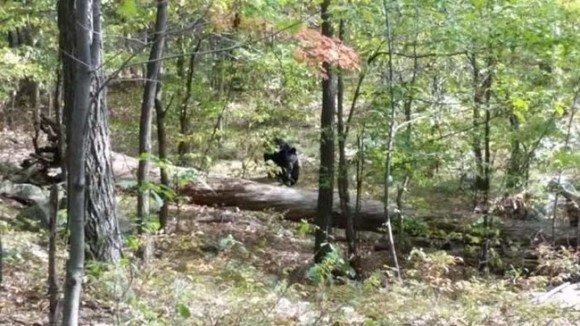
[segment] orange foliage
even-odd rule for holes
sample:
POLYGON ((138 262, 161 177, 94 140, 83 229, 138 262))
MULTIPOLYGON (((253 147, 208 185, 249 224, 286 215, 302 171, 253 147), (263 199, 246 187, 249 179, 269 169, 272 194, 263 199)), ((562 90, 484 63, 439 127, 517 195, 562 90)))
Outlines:
POLYGON ((337 38, 332 38, 322 35, 318 30, 310 29, 303 29, 296 34, 295 37, 299 44, 299 48, 295 52, 295 59, 299 62, 303 62, 316 68, 318 72, 322 77, 326 77, 327 73, 323 67, 323 63, 328 63, 332 66, 340 68, 349 71, 356 71, 360 70, 359 59, 358 53, 352 48, 345 45, 337 38))

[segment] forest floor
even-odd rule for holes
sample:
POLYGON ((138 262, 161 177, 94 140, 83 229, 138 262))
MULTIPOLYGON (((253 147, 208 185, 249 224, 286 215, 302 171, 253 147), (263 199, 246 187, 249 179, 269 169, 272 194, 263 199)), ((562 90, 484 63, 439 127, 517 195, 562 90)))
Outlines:
MULTIPOLYGON (((479 276, 475 268, 451 253, 428 247, 413 249, 411 245, 401 250, 399 259, 403 269, 404 283, 397 283, 388 250, 376 251, 372 249, 381 235, 370 232, 361 234, 361 266, 364 280, 356 281, 343 277, 333 278, 328 270, 312 268, 313 229, 310 224, 287 222, 280 213, 242 211, 236 208, 218 208, 184 204, 171 209, 171 222, 166 232, 150 235, 155 245, 154 259, 145 264, 132 254, 144 239, 125 234, 124 260, 115 266, 87 263, 81 314, 81 325, 142 324, 176 325, 345 324, 500 325, 529 324, 576 325, 580 322, 580 306, 561 305, 546 301, 539 305, 533 301, 550 286, 561 284, 573 255, 562 253, 550 253, 552 259, 546 273, 533 273, 513 268, 503 275, 479 276)), ((16 217, 24 206, 12 200, 0 197, 0 229, 3 246, 3 278, 0 290, 0 325, 42 325, 47 323, 48 307, 47 283, 48 237, 46 230, 28 230, 20 227, 16 217)), ((473 215, 465 203, 455 197, 431 191, 432 195, 421 196, 422 206, 431 208, 422 214, 456 223, 463 219, 466 224, 473 215)), ((0 137, 0 164, 18 165, 27 155, 31 148, 29 139, 15 133, 2 133, 0 137)), ((118 199, 122 222, 129 226, 134 216, 135 198, 131 193, 121 192, 118 199)), ((57 257, 60 285, 65 276, 66 242, 64 238, 59 240, 57 257)), ((334 260, 330 269, 345 268, 339 257, 334 260)), ((337 239, 343 239, 341 232, 337 232, 337 239)), ((338 242, 343 252, 345 243, 338 242)))

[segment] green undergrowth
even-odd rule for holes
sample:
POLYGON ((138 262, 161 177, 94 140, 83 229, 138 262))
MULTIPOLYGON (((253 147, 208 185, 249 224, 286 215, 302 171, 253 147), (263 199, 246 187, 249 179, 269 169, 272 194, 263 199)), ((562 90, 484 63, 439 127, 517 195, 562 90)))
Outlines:
MULTIPOLYGON (((364 280, 354 281, 345 276, 349 270, 339 246, 322 265, 312 265, 312 237, 303 225, 280 220, 280 215, 208 208, 184 208, 167 234, 149 235, 155 245, 154 257, 146 264, 132 254, 142 239, 125 235, 124 259, 114 266, 91 262, 86 265, 81 322, 90 323, 133 325, 293 325, 336 324, 389 325, 400 324, 423 325, 526 325, 545 324, 572 325, 580 322, 580 311, 547 304, 540 305, 532 303, 532 291, 544 291, 548 285, 557 285, 574 272, 573 254, 566 251, 555 252, 542 249, 539 253, 539 267, 535 276, 527 277, 515 269, 504 277, 483 277, 461 259, 444 251, 413 249, 403 260, 402 284, 398 282, 392 267, 386 266, 366 271, 364 280), (230 215, 233 222, 200 223, 191 220, 230 215), (343 277, 336 277, 335 270, 344 268, 343 277)), ((46 306, 47 234, 18 231, 7 218, 2 221, 2 237, 4 245, 4 283, 9 295, 3 296, 0 303, 9 318, 13 315, 29 323, 45 320, 47 312, 37 307, 46 306)), ((66 242, 60 241, 57 259, 59 278, 63 284, 66 242)), ((371 252, 366 260, 378 260, 371 252)), ((12 323, 17 319, 1 319, 12 323)))
POLYGON ((235 324, 248 325, 280 323, 285 324, 363 324, 367 325, 400 324, 434 325, 439 324, 457 325, 462 324, 489 325, 538 324, 553 322, 557 324, 576 324, 580 319, 580 313, 549 305, 533 305, 528 294, 519 291, 508 280, 472 278, 468 280, 453 280, 444 275, 418 275, 414 269, 410 270, 402 285, 387 279, 385 271, 377 271, 369 278, 361 282, 347 282, 339 284, 288 283, 285 279, 274 281, 254 266, 224 257, 219 257, 206 264, 188 264, 187 270, 177 271, 165 262, 159 261, 154 265, 129 273, 130 266, 100 274, 98 278, 89 278, 89 293, 102 293, 108 289, 111 301, 120 300, 119 319, 130 324, 138 325, 143 323, 164 325, 187 324, 235 324), (134 279, 126 279, 129 274, 133 275, 134 279))

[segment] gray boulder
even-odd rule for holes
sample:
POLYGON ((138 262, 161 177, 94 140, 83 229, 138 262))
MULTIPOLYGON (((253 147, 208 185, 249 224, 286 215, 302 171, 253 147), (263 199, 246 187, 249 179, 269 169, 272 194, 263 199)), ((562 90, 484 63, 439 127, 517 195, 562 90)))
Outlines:
POLYGON ((2 181, 0 184, 0 195, 9 198, 13 199, 26 204, 33 204, 46 203, 48 200, 48 193, 41 188, 37 186, 30 184, 16 184, 9 181, 2 181))
MULTIPOLYGON (((25 208, 16 216, 16 223, 21 225, 23 229, 32 230, 37 230, 40 228, 48 228, 49 224, 50 205, 49 200, 49 190, 45 190, 37 186, 30 184, 18 184, 8 181, 0 182, 0 196, 2 196, 16 200, 30 206, 25 208)), ((66 202, 62 183, 59 187, 59 200, 60 198, 59 208, 61 208, 66 202)))

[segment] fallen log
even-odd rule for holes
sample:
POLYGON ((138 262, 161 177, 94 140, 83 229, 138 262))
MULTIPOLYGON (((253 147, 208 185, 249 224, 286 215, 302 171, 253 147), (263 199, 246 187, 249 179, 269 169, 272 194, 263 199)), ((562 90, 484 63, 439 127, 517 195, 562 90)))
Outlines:
MULTIPOLYGON (((200 205, 237 207, 241 209, 257 211, 270 210, 283 213, 286 219, 296 221, 303 219, 312 220, 317 214, 317 204, 318 192, 314 190, 307 190, 260 183, 243 179, 208 177, 203 182, 191 183, 181 188, 179 193, 188 197, 191 203, 200 205)), ((356 219, 357 230, 370 231, 376 231, 384 224, 384 207, 382 202, 370 199, 364 199, 361 203, 361 210, 356 219)), ((337 195, 333 210, 333 218, 334 226, 342 228, 346 227, 346 219, 341 214, 337 195)), ((391 208, 391 216, 396 216, 396 210, 391 208)))

